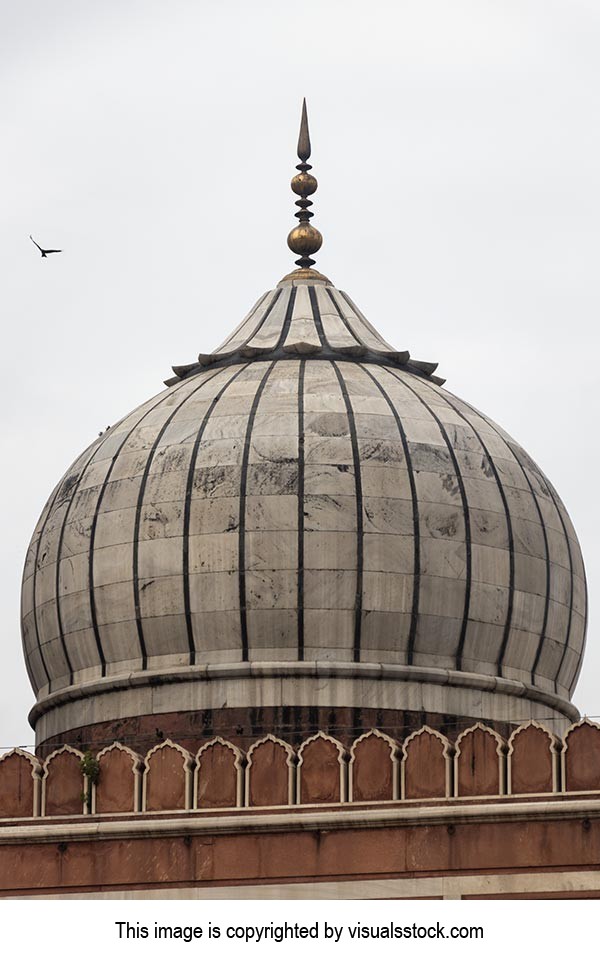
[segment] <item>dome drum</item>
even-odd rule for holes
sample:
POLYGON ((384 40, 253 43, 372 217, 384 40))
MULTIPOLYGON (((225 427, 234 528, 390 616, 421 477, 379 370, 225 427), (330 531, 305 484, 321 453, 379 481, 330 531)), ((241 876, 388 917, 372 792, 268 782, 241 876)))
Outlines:
POLYGON ((139 748, 147 738, 149 747, 155 742, 157 730, 187 742, 194 751, 200 738, 219 734, 244 741, 277 731, 298 742, 323 730, 348 742, 369 728, 381 728, 397 739, 427 724, 451 737, 463 726, 480 721, 507 735, 517 724, 534 719, 561 734, 580 715, 566 699, 549 695, 541 698, 538 690, 516 682, 467 673, 396 666, 283 662, 201 668, 113 678, 64 691, 41 700, 29 716, 35 726, 38 751, 52 750, 58 743, 107 744, 116 738, 139 748))

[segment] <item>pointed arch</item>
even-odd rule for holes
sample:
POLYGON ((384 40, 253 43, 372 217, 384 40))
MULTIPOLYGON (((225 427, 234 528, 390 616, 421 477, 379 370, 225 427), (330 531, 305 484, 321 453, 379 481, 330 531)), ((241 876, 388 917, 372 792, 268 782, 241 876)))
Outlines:
POLYGON ((42 768, 38 759, 33 755, 20 748, 14 747, 0 756, 0 818, 25 817, 34 817, 39 815, 40 806, 41 784, 40 778, 42 768))
POLYGON ((371 729, 355 739, 350 750, 348 786, 348 801, 370 801, 397 800, 400 796, 400 747, 394 739, 377 729, 371 729))
POLYGON ((251 745, 247 754, 247 764, 245 776, 246 795, 246 806, 275 805, 294 805, 296 757, 291 745, 272 734, 268 734, 251 745))
POLYGON ((116 740, 101 750, 96 757, 99 764, 99 781, 91 786, 92 813, 97 814, 116 812, 139 812, 141 808, 141 791, 143 760, 136 752, 116 740))
POLYGON ((512 795, 547 793, 555 793, 559 791, 559 741, 545 725, 533 719, 518 726, 511 734, 508 740, 507 761, 507 794, 512 795))
POLYGON ((600 791, 600 724, 585 716, 577 722, 571 725, 564 735, 561 757, 562 791, 567 792, 600 791))
POLYGON ((297 783, 297 804, 331 804, 345 802, 347 798, 347 754, 345 748, 338 740, 322 731, 320 731, 303 742, 298 751, 297 783))
POLYGON ((451 761, 452 750, 449 740, 438 731, 431 728, 426 724, 405 739, 402 748, 401 773, 401 799, 438 798, 449 798, 452 792, 451 761))
POLYGON ((64 745, 51 753, 46 759, 43 765, 41 803, 41 816, 87 814, 88 780, 82 771, 83 752, 69 745, 64 745))
POLYGON ((195 756, 196 766, 194 777, 194 789, 193 808, 229 808, 242 807, 243 801, 244 754, 237 746, 219 736, 215 736, 201 747, 195 756))
POLYGON ((454 766, 454 797, 493 796, 504 794, 506 783, 505 770, 506 758, 505 754, 506 744, 503 738, 493 729, 479 721, 460 733, 455 743, 454 766))
POLYGON ((193 771, 195 764, 193 756, 181 746, 168 738, 148 751, 144 759, 144 765, 142 786, 142 811, 156 811, 187 810, 191 807, 193 771))

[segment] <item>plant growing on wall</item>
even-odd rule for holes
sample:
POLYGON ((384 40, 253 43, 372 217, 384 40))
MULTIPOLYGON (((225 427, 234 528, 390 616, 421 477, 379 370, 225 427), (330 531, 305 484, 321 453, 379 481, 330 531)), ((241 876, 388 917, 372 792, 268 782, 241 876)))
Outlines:
POLYGON ((99 780, 100 770, 100 765, 95 755, 88 749, 84 754, 80 764, 81 771, 87 780, 87 786, 86 790, 82 792, 82 800, 86 805, 88 814, 91 813, 92 803, 92 786, 97 784, 99 780))

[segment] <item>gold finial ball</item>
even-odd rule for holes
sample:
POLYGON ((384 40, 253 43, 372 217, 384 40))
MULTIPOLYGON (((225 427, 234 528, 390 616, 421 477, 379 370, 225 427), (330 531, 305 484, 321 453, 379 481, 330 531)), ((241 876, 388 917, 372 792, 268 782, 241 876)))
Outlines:
POLYGON ((291 181, 291 187, 293 192, 300 196, 306 197, 315 193, 317 189, 318 185, 317 179, 312 175, 305 172, 301 172, 294 176, 291 181))
POLYGON ((290 231, 287 239, 288 247, 296 254, 303 256, 315 254, 321 248, 323 239, 321 233, 315 228, 307 223, 301 223, 290 231))

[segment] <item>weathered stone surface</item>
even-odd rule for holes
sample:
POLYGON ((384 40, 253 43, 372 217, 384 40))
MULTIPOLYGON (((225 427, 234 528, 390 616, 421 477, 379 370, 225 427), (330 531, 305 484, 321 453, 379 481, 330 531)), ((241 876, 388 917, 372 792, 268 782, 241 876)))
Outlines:
POLYGON ((349 800, 354 802, 365 801, 384 801, 400 798, 400 769, 399 760, 400 750, 398 744, 388 736, 375 729, 362 735, 353 743, 350 753, 349 776, 349 800))
POLYGON ((194 802, 195 808, 216 808, 239 807, 243 800, 243 773, 242 768, 243 754, 237 747, 218 736, 203 745, 196 755, 196 764, 194 802))
POLYGON ((92 790, 93 812, 98 814, 107 813, 126 813, 139 811, 141 807, 141 782, 142 758, 130 749, 118 743, 114 743, 98 753, 97 758, 99 769, 98 779, 92 790))
POLYGON ((246 805, 253 806, 289 805, 294 802, 295 756, 290 745, 273 735, 267 735, 252 745, 248 751, 246 774, 246 805))
POLYGON ((458 796, 499 795, 504 793, 505 785, 505 744, 498 734, 486 726, 479 723, 462 733, 456 741, 454 765, 454 794, 458 796))
POLYGON ((508 794, 520 794, 549 793, 558 791, 558 745, 555 736, 540 723, 530 722, 520 726, 512 733, 508 742, 508 779, 507 790, 508 794))
POLYGON ((81 815, 84 811, 88 786, 81 769, 83 753, 69 746, 64 746, 48 756, 44 765, 42 780, 42 814, 47 816, 56 815, 81 815))
POLYGON ((0 756, 0 818, 32 817, 39 814, 40 778, 41 765, 34 756, 16 747, 0 756))
POLYGON ((431 798, 445 798, 449 796, 451 783, 450 772, 450 746, 448 740, 439 733, 425 726, 418 731, 412 734, 405 741, 403 747, 402 772, 402 797, 408 799, 431 798))
POLYGON ((303 743, 298 750, 297 799, 300 804, 321 804, 346 801, 346 752, 338 740, 321 732, 303 743))
MULTIPOLYGON (((93 682, 109 697, 110 678, 153 670, 167 675, 197 666, 275 662, 369 664, 476 673, 482 680, 463 716, 488 718, 480 697, 491 675, 534 690, 524 711, 535 716, 532 704, 570 696, 582 655, 587 598, 581 554, 567 512, 535 464, 499 427, 442 388, 431 367, 391 348, 343 293, 321 281, 286 284, 261 299, 231 338, 195 366, 183 367, 169 388, 106 431, 71 467, 46 504, 27 555, 22 600, 24 645, 38 697, 52 696, 53 729, 62 710, 66 727, 74 688, 93 682)), ((136 687, 119 696, 123 718, 135 715, 136 687)), ((246 689, 249 708, 258 707, 259 685, 246 689)), ((215 703, 204 688, 198 706, 215 703)))
POLYGON ((583 719, 578 723, 572 726, 565 736, 562 758, 563 778, 563 791, 598 791, 600 787, 600 725, 587 719, 583 719))
POLYGON ((146 756, 144 764, 142 810, 147 812, 181 810, 190 809, 192 800, 192 772, 194 765, 193 758, 187 750, 167 739, 161 744, 154 747, 146 756))

